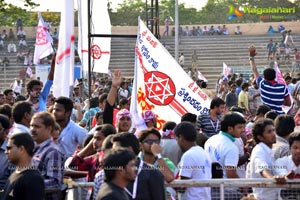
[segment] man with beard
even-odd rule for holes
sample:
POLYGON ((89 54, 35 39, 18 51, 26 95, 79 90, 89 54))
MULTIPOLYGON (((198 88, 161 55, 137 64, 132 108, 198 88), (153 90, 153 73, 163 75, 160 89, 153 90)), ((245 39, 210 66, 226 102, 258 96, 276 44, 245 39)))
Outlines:
POLYGON ((44 198, 45 190, 44 180, 39 171, 33 168, 31 163, 33 154, 34 145, 34 141, 28 133, 19 133, 10 137, 7 144, 6 151, 7 157, 10 162, 16 165, 16 169, 14 173, 10 176, 5 186, 3 199, 6 200, 12 199, 33 200, 40 200, 44 198))
POLYGON ((50 89, 53 83, 54 71, 55 66, 55 62, 56 54, 54 54, 52 58, 50 72, 49 70, 48 79, 45 85, 44 84, 44 88, 42 88, 42 83, 38 80, 31 80, 27 85, 28 99, 25 101, 31 102, 34 106, 34 112, 46 111, 48 109, 47 108, 46 104, 48 95, 50 91, 50 89))
POLYGON ((215 98, 211 100, 210 109, 209 113, 199 115, 197 119, 197 130, 202 130, 202 133, 209 137, 210 137, 219 133, 221 125, 220 120, 221 122, 221 115, 225 110, 225 101, 218 97, 215 98))
POLYGON ((77 146, 81 146, 83 141, 85 138, 87 134, 87 130, 81 127, 71 120, 70 119, 73 107, 73 102, 70 98, 64 97, 58 97, 55 101, 53 112, 56 122, 60 125, 61 129, 61 132, 58 138, 58 144, 60 148, 60 149, 64 154, 66 157, 70 157, 74 152, 76 150, 77 146))

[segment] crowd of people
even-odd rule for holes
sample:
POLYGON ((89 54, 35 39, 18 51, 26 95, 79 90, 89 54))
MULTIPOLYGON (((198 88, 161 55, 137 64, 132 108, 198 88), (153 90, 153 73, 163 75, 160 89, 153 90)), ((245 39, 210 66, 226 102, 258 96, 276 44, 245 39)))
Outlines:
MULTIPOLYGON (((76 81, 72 97, 54 97, 51 91, 55 67, 55 54, 52 59, 47 81, 43 83, 39 80, 31 80, 26 85, 26 95, 21 94, 20 90, 6 89, 0 97, 0 194, 3 199, 64 199, 69 193, 63 181, 64 177, 77 181, 94 182, 94 189, 84 190, 78 199, 152 199, 163 200, 168 197, 173 198, 180 196, 184 199, 220 199, 220 192, 217 188, 205 187, 189 187, 179 190, 164 185, 176 179, 181 180, 191 179, 196 180, 206 180, 214 178, 272 178, 279 184, 285 184, 286 180, 299 177, 297 169, 299 163, 300 133, 294 130, 297 124, 293 116, 284 113, 283 106, 292 106, 291 98, 299 96, 299 82, 292 87, 275 82, 276 73, 272 67, 264 70, 263 77, 259 75, 255 62, 256 50, 252 45, 249 49, 249 63, 253 73, 253 78, 250 82, 241 77, 232 76, 220 78, 217 94, 212 94, 209 112, 198 116, 191 113, 185 113, 179 122, 167 121, 160 132, 157 128, 157 116, 153 110, 144 110, 141 116, 130 111, 130 100, 132 93, 132 80, 123 78, 120 70, 115 70, 110 77, 95 79, 92 86, 93 95, 89 99, 87 93, 88 88, 86 79, 76 81), (253 86, 250 93, 249 83, 253 86)), ((289 190, 258 188, 241 188, 225 189, 224 194, 226 199, 241 199, 247 196, 253 196, 258 199, 276 199, 280 196, 293 195, 289 190)), ((206 82, 196 81, 204 89, 206 82)), ((20 87, 20 80, 15 84, 20 87)), ((287 75, 285 79, 290 80, 287 75)))

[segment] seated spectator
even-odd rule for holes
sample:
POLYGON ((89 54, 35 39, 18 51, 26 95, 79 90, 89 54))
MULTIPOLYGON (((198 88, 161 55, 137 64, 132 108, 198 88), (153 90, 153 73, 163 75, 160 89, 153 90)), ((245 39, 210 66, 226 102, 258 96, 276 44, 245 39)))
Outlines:
POLYGON ((17 33, 18 40, 19 39, 23 38, 26 39, 26 34, 22 27, 20 28, 19 29, 17 33))
POLYGON ((4 40, 7 39, 7 34, 5 28, 2 32, 0 37, 4 40))
POLYGON ((8 45, 8 53, 14 52, 15 54, 16 52, 16 46, 13 42, 12 40, 8 45))
POLYGON ((285 30, 285 27, 283 25, 279 25, 278 28, 278 32, 281 33, 285 30))
POLYGON ((32 66, 33 60, 30 50, 29 50, 27 54, 24 55, 24 66, 32 66))
POLYGON ((242 32, 240 30, 240 26, 237 26, 235 29, 235 35, 242 35, 242 32))
POLYGON ((25 39, 23 38, 21 38, 19 42, 19 46, 22 50, 23 47, 27 47, 27 43, 25 39))
POLYGON ((225 26, 227 25, 223 25, 222 30, 223 35, 229 35, 229 31, 227 27, 225 26))
POLYGON ((190 36, 190 34, 189 27, 187 25, 184 31, 184 36, 190 36))
POLYGON ((212 25, 209 30, 209 35, 214 35, 215 31, 214 26, 212 25))
POLYGON ((10 40, 14 40, 15 38, 15 36, 13 30, 10 28, 8 35, 8 39, 10 40))
POLYGON ((196 31, 197 36, 198 36, 202 35, 202 31, 200 27, 201 26, 197 26, 196 31))
POLYGON ((197 36, 197 32, 195 26, 193 26, 192 32, 192 36, 197 36))
POLYGON ((209 30, 205 25, 202 31, 203 35, 208 35, 209 34, 209 30))
POLYGON ((20 63, 19 62, 23 63, 24 61, 24 57, 25 55, 20 51, 22 50, 19 50, 16 56, 16 63, 20 63))
POLYGON ((6 67, 7 65, 8 67, 9 62, 10 62, 7 57, 3 57, 5 58, 2 60, 2 65, 6 67))
POLYGON ((218 26, 216 30, 216 32, 218 35, 222 35, 222 30, 220 26, 218 26))
POLYGON ((272 35, 274 32, 275 34, 275 32, 272 26, 269 26, 269 28, 267 32, 268 34, 272 35))

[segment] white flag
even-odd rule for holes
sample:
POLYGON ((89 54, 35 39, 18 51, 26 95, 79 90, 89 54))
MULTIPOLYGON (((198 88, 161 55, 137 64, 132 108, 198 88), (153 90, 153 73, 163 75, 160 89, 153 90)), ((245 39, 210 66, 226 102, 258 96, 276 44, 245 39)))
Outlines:
POLYGON ((26 72, 29 76, 31 79, 33 77, 33 73, 31 68, 28 66, 26 70, 26 72))
POLYGON ((64 96, 69 97, 70 86, 74 85, 73 84, 74 74, 74 5, 73 0, 63 0, 62 10, 61 15, 60 27, 59 42, 56 57, 56 63, 54 76, 53 89, 53 93, 55 97, 64 96))
MULTIPOLYGON (((108 68, 110 59, 111 49, 111 37, 95 37, 91 39, 91 45, 90 49, 91 59, 91 70, 95 72, 104 73, 108 73, 108 68)), ((81 60, 84 71, 88 71, 88 52, 89 54, 88 45, 88 18, 87 7, 88 1, 84 0, 78 0, 78 50, 79 56, 81 60)), ((111 24, 107 6, 109 0, 95 0, 91 6, 91 17, 90 21, 91 25, 91 34, 111 34, 111 24)))
POLYGON ((198 71, 198 79, 205 81, 203 82, 208 82, 208 81, 200 71, 198 71))
POLYGON ((39 19, 38 27, 37 30, 36 35, 36 39, 34 55, 34 64, 39 64, 40 59, 41 59, 53 53, 53 49, 52 45, 53 41, 52 38, 49 33, 46 25, 40 13, 38 13, 39 19))
POLYGON ((132 113, 135 109, 139 117, 144 110, 152 110, 155 112, 157 119, 157 128, 161 129, 163 124, 167 121, 172 121, 179 123, 182 115, 188 112, 198 115, 209 112, 210 103, 210 99, 185 72, 177 62, 154 36, 141 20, 139 20, 139 27, 135 52, 135 67, 134 82, 131 100, 131 111, 132 113))
POLYGON ((229 73, 230 75, 231 68, 229 67, 224 63, 223 64, 223 73, 224 77, 228 78, 229 73))

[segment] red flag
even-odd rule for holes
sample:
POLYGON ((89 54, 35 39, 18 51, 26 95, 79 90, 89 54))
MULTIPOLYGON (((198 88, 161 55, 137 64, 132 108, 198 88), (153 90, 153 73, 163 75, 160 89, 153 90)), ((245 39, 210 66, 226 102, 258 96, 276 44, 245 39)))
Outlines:
POLYGON ((52 46, 53 40, 49 33, 46 25, 40 13, 38 13, 39 19, 38 27, 37 30, 36 35, 36 39, 34 55, 34 64, 39 64, 40 59, 41 59, 53 53, 53 48, 52 46))

